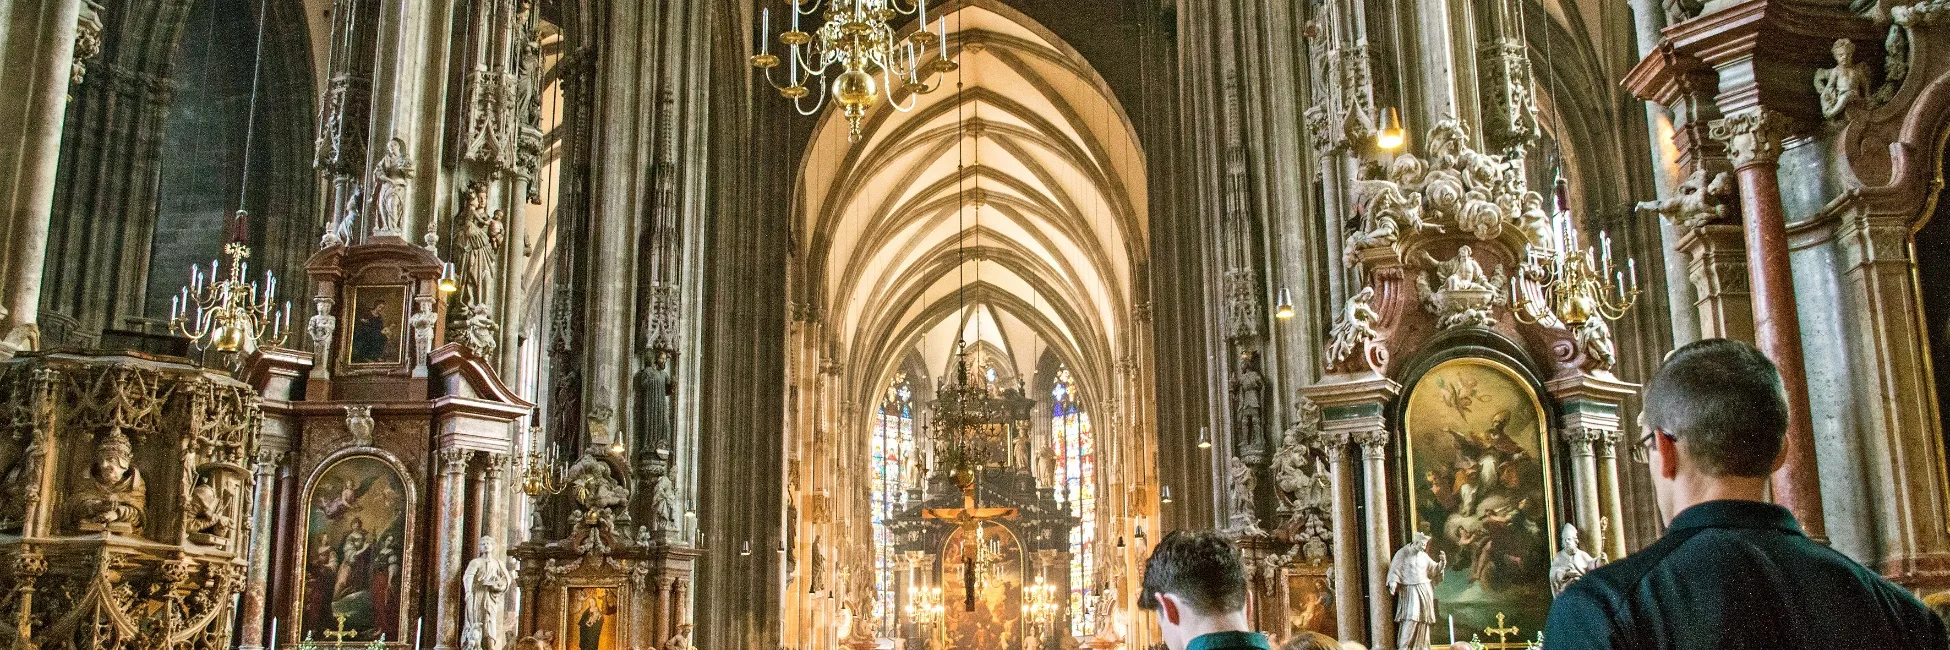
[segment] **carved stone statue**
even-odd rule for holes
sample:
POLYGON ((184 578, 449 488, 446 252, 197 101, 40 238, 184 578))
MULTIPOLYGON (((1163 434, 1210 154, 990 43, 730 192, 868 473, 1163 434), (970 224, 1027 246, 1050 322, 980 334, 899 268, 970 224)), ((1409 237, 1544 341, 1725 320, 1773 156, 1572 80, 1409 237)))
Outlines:
POLYGON ((664 642, 661 650, 695 650, 691 640, 693 625, 689 623, 681 623, 676 626, 675 633, 664 642))
POLYGON ((1735 191, 1731 176, 1725 172, 1718 172, 1709 180, 1705 169, 1696 169, 1689 177, 1678 185, 1673 196, 1662 200, 1641 202, 1636 205, 1638 214, 1657 214, 1686 229, 1694 229, 1711 222, 1723 220, 1729 217, 1731 198, 1735 191))
POLYGON ((675 384, 672 380, 672 352, 664 349, 652 349, 645 364, 637 373, 635 380, 638 436, 636 448, 640 454, 655 449, 668 449, 671 434, 675 384))
POLYGON ((1557 245, 1550 214, 1543 208, 1544 200, 1542 195, 1533 191, 1524 192, 1521 201, 1521 211, 1518 222, 1519 231, 1523 232, 1530 245, 1544 248, 1555 249, 1557 245))
POLYGON ((1856 60, 1856 46, 1848 38, 1837 38, 1831 48, 1836 67, 1817 70, 1814 74, 1814 84, 1819 94, 1822 114, 1831 119, 1843 116, 1849 108, 1867 99, 1871 88, 1867 65, 1856 60))
POLYGON ((140 532, 146 507, 146 486, 139 470, 133 466, 133 448, 128 438, 118 430, 111 430, 97 438, 93 463, 75 495, 77 526, 84 530, 129 533, 140 532))
POLYGON ((1602 317, 1594 315, 1574 330, 1574 337, 1583 353, 1595 363, 1595 369, 1610 370, 1615 367, 1616 359, 1615 343, 1610 329, 1602 317))
POLYGON ((1093 609, 1095 638, 1104 641, 1122 641, 1124 632, 1116 624, 1121 603, 1118 586, 1114 580, 1106 579, 1099 587, 1093 609))
POLYGON ((416 348, 415 359, 416 363, 424 363, 426 356, 431 352, 435 326, 438 322, 438 316, 431 305, 431 299, 420 299, 417 310, 409 317, 407 323, 413 335, 416 348))
POLYGON ((824 590, 825 557, 822 552, 821 545, 822 538, 816 535, 810 546, 810 560, 809 587, 811 592, 819 592, 824 590))
POLYGON ((1229 471, 1228 490, 1232 523, 1235 534, 1256 534, 1260 532, 1255 507, 1256 476, 1253 467, 1243 459, 1234 458, 1229 471))
POLYGON ((493 319, 487 304, 476 304, 467 309, 468 316, 460 333, 462 343, 478 355, 484 357, 491 357, 498 348, 501 328, 493 319))
POLYGON ((352 229, 360 212, 360 206, 363 199, 363 194, 359 187, 355 186, 350 189, 341 217, 329 225, 321 239, 320 248, 330 248, 336 246, 352 244, 352 229))
POLYGON ((323 365, 330 357, 332 340, 336 330, 337 320, 333 312, 333 299, 324 297, 314 297, 315 311, 307 323, 307 331, 315 358, 314 362, 323 365))
POLYGON ((1593 556, 1579 548, 1579 532, 1574 525, 1567 523, 1562 530, 1562 543, 1560 549, 1551 562, 1549 576, 1553 596, 1561 594, 1570 584, 1603 564, 1601 559, 1593 556))
POLYGON ((1705 0, 1662 0, 1667 26, 1676 25, 1696 17, 1701 13, 1704 8, 1705 0))
POLYGON ((465 609, 460 641, 462 650, 500 650, 505 647, 503 643, 503 616, 506 610, 504 602, 506 592, 513 585, 517 569, 493 537, 482 536, 479 543, 479 555, 469 562, 463 574, 465 609))
POLYGON ((1256 451, 1264 449, 1262 415, 1265 405, 1266 380, 1259 368, 1259 354, 1255 351, 1248 351, 1240 355, 1240 366, 1232 382, 1231 389, 1233 394, 1236 430, 1243 435, 1242 448, 1256 451))
POLYGON ((503 219, 505 212, 498 210, 490 212, 488 208, 488 185, 481 181, 472 181, 467 188, 464 208, 457 217, 459 230, 456 241, 459 252, 459 296, 462 304, 470 306, 470 310, 478 309, 475 305, 486 305, 493 290, 501 247, 505 239, 503 219))
POLYGON ((1396 597, 1395 619, 1398 631, 1396 648, 1400 650, 1430 650, 1430 633, 1436 621, 1434 585, 1440 582, 1448 561, 1445 553, 1438 559, 1432 559, 1426 552, 1430 538, 1428 534, 1416 532, 1410 542, 1397 551, 1390 562, 1386 585, 1390 593, 1396 597))
POLYGON ((654 518, 653 523, 656 531, 669 535, 679 530, 680 505, 673 481, 667 473, 658 475, 652 486, 651 502, 654 518))
POLYGON ((404 151, 405 142, 398 138, 392 138, 386 145, 384 155, 374 168, 376 179, 375 206, 379 223, 373 234, 385 236, 398 236, 403 230, 406 211, 406 195, 409 183, 415 172, 413 164, 404 151))
POLYGON ((613 475, 611 464, 603 458, 603 452, 599 446, 593 445, 585 448, 583 455, 566 473, 566 479, 576 502, 583 515, 577 527, 595 526, 605 530, 614 530, 615 511, 628 501, 629 493, 613 475))
POLYGON ((1275 482, 1283 502, 1283 509, 1294 513, 1309 509, 1325 509, 1331 500, 1331 477, 1324 464, 1319 458, 1313 456, 1311 449, 1302 442, 1298 427, 1287 430, 1281 449, 1272 458, 1275 482))
POLYGON ((358 446, 373 446, 373 426, 374 422, 370 414, 370 406, 364 405, 350 405, 342 407, 346 415, 345 424, 353 445, 358 446))
POLYGON ((1437 327, 1445 329, 1460 326, 1473 326, 1486 327, 1493 325, 1492 307, 1505 301, 1497 289, 1503 282, 1500 268, 1497 276, 1490 276, 1475 259, 1469 246, 1465 245, 1458 248, 1454 258, 1440 262, 1423 250, 1421 257, 1426 267, 1425 272, 1417 277, 1417 282, 1423 294, 1425 306, 1438 317, 1437 327))
POLYGON ((1374 292, 1373 287, 1365 287, 1346 302, 1341 316, 1330 331, 1331 340, 1326 349, 1325 360, 1330 369, 1339 367, 1343 361, 1360 351, 1366 344, 1375 340, 1379 335, 1375 327, 1381 317, 1372 307, 1374 292))
POLYGON ((221 495, 206 477, 192 489, 185 513, 186 532, 191 541, 202 544, 227 545, 234 519, 228 512, 228 502, 234 498, 234 492, 221 495))

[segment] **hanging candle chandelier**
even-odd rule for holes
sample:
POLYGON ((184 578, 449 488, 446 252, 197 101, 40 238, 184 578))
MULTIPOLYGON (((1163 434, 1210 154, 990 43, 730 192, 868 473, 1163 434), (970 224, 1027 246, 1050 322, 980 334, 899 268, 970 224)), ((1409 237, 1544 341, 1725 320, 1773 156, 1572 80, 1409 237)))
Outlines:
MULTIPOLYGON (((279 308, 275 302, 277 278, 267 269, 261 283, 248 279, 249 247, 243 243, 240 233, 222 249, 230 259, 223 278, 218 280, 218 260, 210 260, 207 274, 201 266, 191 265, 189 283, 171 298, 170 326, 173 331, 191 340, 199 350, 214 347, 221 352, 232 353, 282 345, 287 338, 291 306, 288 300, 279 308)), ((241 231, 246 215, 241 209, 233 222, 232 231, 241 231)))
POLYGON ((761 12, 759 52, 751 57, 751 64, 765 73, 768 83, 793 103, 801 115, 813 115, 823 107, 829 95, 840 105, 849 125, 849 141, 858 141, 862 134, 862 121, 884 92, 890 104, 904 112, 913 108, 912 96, 904 107, 896 93, 928 94, 940 86, 925 84, 925 77, 958 69, 946 53, 945 18, 938 21, 936 32, 927 30, 927 0, 915 0, 906 8, 897 0, 790 0, 788 30, 777 36, 786 51, 783 57, 769 51, 771 42, 769 7, 761 12), (890 21, 905 15, 916 15, 919 27, 905 38, 898 37, 890 21), (809 109, 802 101, 812 94, 806 84, 814 78, 826 79, 831 72, 830 85, 820 82, 821 92, 809 109), (801 30, 801 15, 820 15, 823 9, 824 23, 811 33, 801 30), (771 70, 783 64, 787 67, 785 85, 779 85, 771 70), (930 46, 937 46, 939 57, 922 64, 930 46))

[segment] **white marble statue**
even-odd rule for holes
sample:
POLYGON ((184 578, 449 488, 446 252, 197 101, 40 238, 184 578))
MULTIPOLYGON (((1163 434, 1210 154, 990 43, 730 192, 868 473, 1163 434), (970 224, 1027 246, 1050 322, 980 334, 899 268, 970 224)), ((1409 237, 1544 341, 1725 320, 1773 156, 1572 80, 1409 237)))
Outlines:
POLYGON ((1371 304, 1375 295, 1372 287, 1365 287, 1345 303, 1342 314, 1330 332, 1331 340, 1326 350, 1325 359, 1329 368, 1335 368, 1348 358, 1362 350, 1362 346, 1378 337, 1376 326, 1381 317, 1371 304))
POLYGON ((1832 45, 1831 51, 1836 63, 1836 67, 1817 70, 1814 74, 1814 83, 1819 95, 1822 114, 1827 118, 1841 118, 1850 107, 1866 100, 1871 87, 1867 66, 1856 60, 1856 46, 1848 38, 1838 38, 1832 45))
POLYGON ((404 151, 405 142, 398 138, 392 138, 386 144, 385 153, 373 170, 377 178, 375 197, 375 205, 379 222, 374 234, 378 235, 397 236, 402 232, 406 210, 406 195, 409 183, 414 174, 414 166, 404 151))
POLYGON ((1390 593, 1396 598, 1395 618, 1397 625, 1397 650, 1430 650, 1430 633, 1436 622, 1434 585, 1440 581, 1448 562, 1445 552, 1439 559, 1432 559, 1427 553, 1429 534, 1417 532, 1410 542, 1397 551, 1390 562, 1386 585, 1390 593))
POLYGON ((1573 525, 1567 522, 1562 531, 1562 543, 1559 551, 1554 557, 1550 565, 1549 578, 1553 596, 1561 594, 1569 585, 1604 563, 1602 558, 1593 556, 1579 548, 1579 530, 1573 525))
POLYGON ((479 543, 479 555, 468 563, 463 575, 463 584, 465 607, 460 641, 462 650, 502 650, 505 646, 502 638, 505 595, 514 582, 516 570, 494 537, 482 536, 479 543))

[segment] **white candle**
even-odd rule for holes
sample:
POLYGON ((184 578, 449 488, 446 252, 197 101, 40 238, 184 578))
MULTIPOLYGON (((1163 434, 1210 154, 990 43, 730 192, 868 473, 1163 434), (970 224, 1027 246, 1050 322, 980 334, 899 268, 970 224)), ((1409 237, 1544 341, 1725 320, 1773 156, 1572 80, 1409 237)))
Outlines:
POLYGON ((762 53, 769 53, 769 7, 762 9, 761 31, 760 48, 762 53))
POLYGON ((269 636, 267 638, 267 645, 272 648, 276 648, 277 644, 278 618, 274 617, 271 623, 269 636))
POLYGON ((947 44, 945 22, 945 16, 938 18, 938 31, 940 46, 940 55, 942 60, 947 61, 947 44))
POLYGON ((416 619, 414 642, 413 647, 417 650, 421 648, 422 629, 424 621, 423 616, 416 619))
POLYGON ((920 25, 922 30, 924 30, 927 22, 926 7, 926 0, 919 0, 919 15, 918 24, 920 25))
POLYGON ((1630 287, 1634 290, 1636 290, 1638 284, 1637 279, 1636 266, 1636 262, 1635 258, 1628 258, 1628 274, 1631 278, 1630 287))
POLYGON ((172 322, 178 320, 180 313, 180 308, 179 297, 173 295, 171 298, 170 319, 172 322))
POLYGON ((796 32, 799 31, 799 15, 800 13, 799 0, 792 0, 791 4, 791 23, 792 31, 796 32))
POLYGON ((1453 615, 1448 615, 1448 626, 1449 640, 1452 645, 1455 641, 1454 620, 1453 615))

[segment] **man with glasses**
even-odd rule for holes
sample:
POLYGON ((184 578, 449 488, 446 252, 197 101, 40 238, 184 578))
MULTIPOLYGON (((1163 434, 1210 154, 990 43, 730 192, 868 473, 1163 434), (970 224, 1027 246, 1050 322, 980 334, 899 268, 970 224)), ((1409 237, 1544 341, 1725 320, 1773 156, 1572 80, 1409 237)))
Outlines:
POLYGON ((1647 386, 1640 423, 1646 430, 1633 454, 1648 460, 1661 514, 1669 519, 1663 538, 1631 556, 1594 571, 1574 583, 1552 604, 1545 635, 1546 650, 1637 648, 1688 650, 1883 648, 1950 648, 1944 626, 1912 594, 1828 547, 1805 537, 1789 511, 1766 501, 1769 475, 1781 465, 1788 414, 1777 368, 1751 344, 1723 339, 1708 339, 1682 347, 1668 357, 1647 386))

